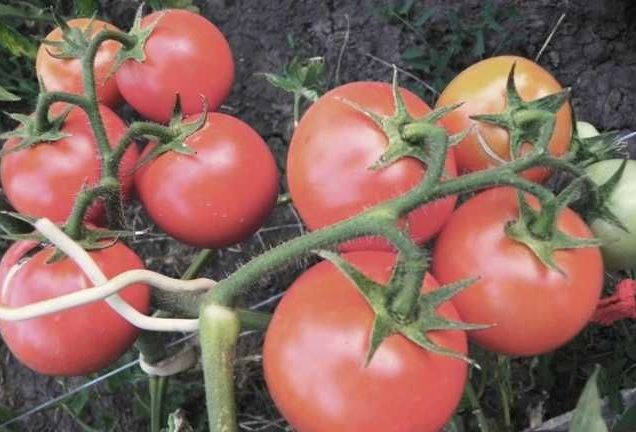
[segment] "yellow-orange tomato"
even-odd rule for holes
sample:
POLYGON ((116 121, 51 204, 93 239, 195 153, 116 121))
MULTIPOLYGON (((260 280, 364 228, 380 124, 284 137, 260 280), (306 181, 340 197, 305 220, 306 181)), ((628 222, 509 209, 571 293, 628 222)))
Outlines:
MULTIPOLYGON (((464 172, 471 172, 490 168, 500 163, 485 152, 479 141, 479 135, 499 157, 506 160, 510 160, 510 146, 508 132, 499 127, 472 120, 469 117, 480 114, 493 114, 500 113, 506 108, 506 86, 508 74, 515 63, 515 82, 517 90, 524 101, 531 101, 561 91, 562 87, 550 73, 535 63, 522 57, 512 56, 499 56, 480 61, 463 71, 445 88, 437 102, 436 107, 446 106, 463 101, 461 106, 445 117, 443 123, 451 133, 458 133, 474 126, 473 130, 458 145, 455 152, 458 168, 464 172)), ((569 148, 572 133, 571 108, 567 102, 557 113, 555 128, 549 146, 550 154, 563 155, 569 148)), ((549 175, 549 170, 536 168, 526 172, 524 176, 535 181, 545 180, 549 175)), ((526 142, 522 147, 522 154, 528 152, 532 145, 526 142)))
MULTIPOLYGON (((64 59, 53 57, 60 51, 56 47, 43 43, 38 50, 36 60, 36 72, 48 91, 61 91, 76 94, 84 94, 81 60, 76 58, 72 59, 64 59)), ((112 39, 101 44, 96 56, 94 68, 97 96, 100 102, 110 107, 116 107, 121 99, 114 75, 110 76, 120 44, 112 39)), ((113 30, 120 30, 109 23, 98 20, 83 18, 67 21, 69 27, 85 30, 90 24, 90 34, 95 35, 104 29, 113 30)), ((63 40, 62 28, 58 27, 46 36, 47 41, 55 42, 63 40)))

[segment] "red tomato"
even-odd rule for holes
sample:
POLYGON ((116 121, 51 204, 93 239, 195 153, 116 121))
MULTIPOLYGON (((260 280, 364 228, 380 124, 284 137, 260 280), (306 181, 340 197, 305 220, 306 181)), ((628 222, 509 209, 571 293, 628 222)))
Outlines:
MULTIPOLYGON (((57 141, 39 143, 29 148, 9 153, 0 160, 0 176, 4 190, 11 205, 21 213, 37 217, 46 217, 57 223, 63 223, 70 214, 76 197, 82 188, 100 183, 101 165, 98 146, 86 114, 80 108, 74 108, 67 117, 61 131, 69 136, 57 141)), ((138 149, 133 145, 126 150, 119 169, 119 173, 124 199, 128 198, 131 193, 134 178, 132 174, 139 155, 138 149)), ((125 132, 125 124, 115 113, 105 106, 99 106, 111 147, 115 147, 125 132)), ((98 221, 104 212, 103 203, 97 203, 89 209, 85 220, 93 222, 98 221)), ((19 145, 22 140, 13 138, 6 141, 5 148, 10 149, 19 145)))
MULTIPOLYGON (((64 59, 56 58, 49 53, 57 54, 60 50, 48 44, 40 44, 36 58, 36 73, 48 91, 60 91, 77 94, 84 94, 81 59, 64 59)), ((98 101, 113 108, 118 105, 121 99, 116 80, 110 75, 120 46, 118 42, 110 40, 101 44, 96 56, 94 69, 98 101)), ((70 27, 85 30, 91 22, 90 34, 94 35, 105 29, 118 31, 119 29, 111 24, 100 20, 85 18, 79 18, 66 22, 70 27)), ((63 36, 62 30, 58 27, 46 36, 46 40, 53 42, 61 41, 63 36)))
MULTIPOLYGON (((236 118, 221 113, 209 113, 205 126, 185 140, 185 145, 196 151, 192 156, 169 151, 139 168, 136 175, 136 183, 139 197, 148 213, 161 229, 182 242, 199 247, 220 248, 242 241, 257 231, 267 218, 276 203, 279 179, 274 158, 263 139, 247 124, 236 118)), ((197 120, 198 116, 191 116, 185 122, 197 120)), ((141 158, 153 148, 149 144, 141 158)))
MULTIPOLYGON (((501 56, 487 59, 474 64, 462 72, 444 89, 437 102, 436 107, 448 106, 463 101, 461 106, 446 116, 443 122, 453 134, 464 131, 473 126, 473 131, 455 147, 458 169, 463 172, 470 172, 489 168, 499 165, 482 148, 478 140, 479 133, 501 159, 510 160, 510 146, 508 132, 501 128, 472 120, 468 117, 480 114, 494 114, 502 112, 506 105, 506 82, 513 63, 516 63, 515 74, 515 83, 522 100, 531 101, 561 91, 562 87, 551 74, 537 64, 523 57, 511 56, 501 56)), ((549 152, 554 155, 563 155, 569 149, 572 131, 571 108, 567 102, 557 113, 555 130, 549 145, 549 152)), ((526 171, 525 176, 536 181, 543 181, 550 175, 549 170, 539 168, 526 171)), ((531 145, 526 143, 522 147, 522 154, 531 150, 531 145)))
MULTIPOLYGON (((324 261, 311 268, 295 281, 278 306, 266 335, 263 354, 265 380, 276 405, 295 430, 305 432, 359 431, 370 432, 423 432, 438 431, 451 417, 461 397, 466 380, 467 366, 463 361, 426 351, 400 335, 389 336, 379 347, 368 366, 365 365, 374 313, 354 286, 333 264, 324 261)), ((364 251, 347 254, 345 258, 369 277, 385 284, 390 277, 396 256, 389 252, 364 251)), ((437 344, 460 353, 467 353, 466 335, 461 331, 429 332, 429 337, 437 344)), ((459 319, 451 302, 442 305, 437 312, 450 319, 459 319)), ((435 289, 438 283, 428 274, 423 281, 423 290, 435 289)))
MULTIPOLYGON (((16 322, 0 321, 0 333, 11 352, 25 365, 41 374, 70 376, 85 375, 96 372, 112 364, 132 345, 139 331, 122 318, 104 302, 100 301, 38 318, 16 322)), ((58 262, 45 264, 54 252, 52 248, 44 249, 27 258, 11 276, 9 270, 37 245, 33 242, 17 242, 10 247, 0 262, 0 279, 2 286, 0 301, 5 306, 18 307, 94 286, 75 263, 68 258, 58 262)), ((112 246, 98 251, 89 252, 107 277, 113 277, 127 270, 144 268, 139 257, 120 241, 112 246)), ((146 285, 134 284, 119 293, 126 301, 142 313, 148 313, 150 304, 150 291, 146 285)))
MULTIPOLYGON (((421 181, 426 171, 425 165, 414 158, 403 158, 385 168, 374 171, 368 168, 386 151, 388 143, 386 135, 366 116, 345 103, 342 98, 358 103, 368 110, 384 115, 393 115, 394 105, 390 84, 373 82, 356 82, 337 87, 323 96, 307 110, 294 133, 288 154, 287 169, 289 186, 292 199, 306 225, 313 230, 350 218, 367 208, 403 194, 411 189, 421 181)), ((456 201, 455 195, 425 205, 411 212, 405 222, 414 240, 419 243, 427 241, 439 231, 452 212, 456 201)), ((430 108, 416 96, 406 90, 401 89, 408 110, 414 117, 421 117, 430 112, 430 108)), ((344 249, 387 249, 385 240, 367 238, 348 243, 344 249)), ((451 177, 457 174, 452 150, 446 162, 446 171, 451 177)))
MULTIPOLYGON (((442 284, 466 278, 479 277, 478 281, 452 299, 463 321, 484 324, 496 324, 492 328, 470 332, 469 336, 486 349, 504 354, 529 356, 551 351, 563 345, 580 332, 594 312, 603 285, 603 264, 599 248, 559 250, 554 253, 554 260, 564 274, 546 267, 528 247, 507 237, 504 232, 505 224, 518 217, 518 205, 515 191, 506 187, 486 191, 472 198, 458 208, 438 237, 434 250, 433 273, 442 284)), ((561 231, 573 237, 591 238, 593 233, 576 213, 567 208, 559 214, 558 226, 561 231)), ((536 200, 531 200, 531 205, 537 206, 536 200)))
POLYGON ((123 63, 116 74, 117 83, 124 98, 131 106, 143 116, 154 121, 166 122, 170 119, 178 93, 184 114, 193 114, 201 112, 203 106, 202 97, 205 97, 210 110, 217 109, 229 93, 234 79, 234 66, 231 49, 224 36, 215 25, 199 15, 185 10, 166 10, 156 12, 143 18, 141 24, 142 28, 156 22, 156 25, 144 47, 146 58, 142 63, 130 59, 123 63))

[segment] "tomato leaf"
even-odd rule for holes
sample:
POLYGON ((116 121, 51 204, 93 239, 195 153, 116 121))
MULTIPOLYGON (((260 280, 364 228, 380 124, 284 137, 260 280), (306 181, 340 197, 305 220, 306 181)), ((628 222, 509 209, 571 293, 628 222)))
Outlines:
POLYGON ((196 13, 200 12, 199 7, 195 6, 193 0, 150 0, 149 4, 153 10, 170 9, 184 9, 189 10, 196 13))
POLYGON ((10 92, 1 86, 0 87, 0 101, 3 102, 9 102, 18 101, 22 98, 10 92))
POLYGON ((609 432, 602 415, 601 408, 601 399, 599 393, 597 381, 600 368, 597 366, 596 370, 588 380, 578 401, 577 406, 574 412, 570 426, 570 432, 609 432))
POLYGON ((28 38, 24 36, 14 29, 3 22, 0 22, 0 48, 4 49, 13 55, 16 56, 31 58, 35 58, 36 50, 36 45, 28 38))

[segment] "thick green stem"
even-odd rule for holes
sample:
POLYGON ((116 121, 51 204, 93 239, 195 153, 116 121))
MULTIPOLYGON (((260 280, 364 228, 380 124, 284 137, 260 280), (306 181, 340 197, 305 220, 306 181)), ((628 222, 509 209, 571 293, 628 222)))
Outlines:
POLYGON ((62 102, 78 106, 86 112, 90 109, 90 104, 87 98, 81 95, 59 92, 44 92, 39 94, 34 116, 34 132, 41 133, 45 131, 50 124, 49 119, 49 112, 51 105, 57 102, 62 102))
POLYGON ((236 411, 233 376, 234 370, 234 353, 240 329, 240 323, 238 317, 231 309, 212 304, 203 306, 200 313, 200 339, 209 428, 209 432, 237 432, 236 411))
POLYGON ((83 221, 87 211, 95 200, 101 197, 105 197, 110 194, 116 193, 119 186, 117 182, 108 182, 81 191, 78 195, 74 203, 74 206, 66 223, 65 230, 66 234, 73 239, 77 239, 81 238, 82 234, 83 221))
POLYGON ((203 295, 202 302, 231 305, 236 296, 244 292, 263 275, 281 266, 291 260, 306 256, 313 250, 326 247, 362 236, 381 235, 382 226, 395 220, 396 216, 403 215, 427 202, 450 195, 478 190, 488 186, 506 185, 515 187, 535 195, 542 201, 553 198, 553 194, 543 187, 515 176, 515 172, 519 172, 540 164, 544 158, 539 155, 534 155, 511 162, 504 167, 474 173, 443 181, 431 187, 423 186, 424 182, 404 195, 371 208, 352 218, 283 243, 270 251, 253 259, 227 278, 219 282, 215 289, 203 295))
POLYGON ((150 407, 150 415, 151 423, 150 432, 160 432, 163 426, 163 411, 165 396, 166 396, 169 382, 167 377, 161 377, 151 376, 149 379, 150 407))
MULTIPOLYGON (((103 120, 99 112, 99 104, 97 96, 94 68, 95 58, 101 44, 108 40, 116 40, 126 47, 134 45, 136 38, 125 33, 111 30, 102 30, 92 39, 87 49, 82 58, 82 72, 85 97, 88 99, 90 106, 87 112, 94 133, 103 159, 110 155, 111 151, 103 120)), ((104 176, 116 175, 116 172, 109 172, 108 164, 103 164, 104 176)))
POLYGON ((148 122, 135 122, 130 125, 109 157, 107 161, 109 172, 116 172, 118 166, 127 148, 133 143, 134 139, 146 136, 151 136, 159 138, 161 140, 171 140, 174 136, 174 134, 169 127, 154 123, 148 122))
POLYGON ((402 321, 406 321, 412 316, 416 305, 419 298, 423 279, 428 267, 425 254, 409 237, 405 232, 398 229, 394 226, 389 225, 385 225, 385 229, 378 233, 384 237, 392 243, 400 252, 394 275, 391 282, 398 291, 394 297, 390 299, 391 304, 389 308, 396 318, 402 321))

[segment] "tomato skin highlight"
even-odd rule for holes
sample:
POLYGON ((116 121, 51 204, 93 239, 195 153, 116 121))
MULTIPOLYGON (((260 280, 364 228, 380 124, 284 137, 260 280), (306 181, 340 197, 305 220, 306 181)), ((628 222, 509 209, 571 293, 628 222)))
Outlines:
MULTIPOLYGON (((292 285, 279 304, 266 334, 263 355, 265 380, 276 405, 295 430, 302 432, 361 431, 370 432, 430 432, 439 430, 451 417, 461 397, 467 376, 467 364, 460 360, 431 353, 419 347, 401 335, 390 336, 379 347, 369 365, 365 367, 373 316, 372 310, 350 281, 331 263, 324 261, 304 272, 292 285)), ((372 279, 385 284, 390 278, 396 255, 386 252, 364 251, 345 254, 344 258, 372 279)), ((460 353, 467 353, 466 335, 462 330, 428 333, 434 342, 460 353)), ((440 314, 451 319, 459 319, 451 303, 447 302, 437 310, 440 314)), ((426 275, 422 289, 431 290, 438 286, 432 276, 426 275)))
MULTIPOLYGON (((454 148, 459 172, 471 172, 491 168, 499 165, 498 161, 492 159, 482 148, 478 139, 478 132, 501 159, 510 160, 510 148, 508 132, 498 127, 469 119, 472 115, 501 113, 506 105, 506 86, 507 78, 513 64, 515 64, 515 82, 518 91, 524 101, 534 100, 561 91, 562 87, 550 73, 532 61, 519 56, 500 56, 483 60, 470 66, 454 78, 443 91, 436 104, 437 108, 463 102, 461 106, 447 115, 442 121, 452 134, 463 132, 471 127, 475 128, 454 148)), ((555 128, 549 146, 549 152, 556 156, 564 155, 569 148, 572 133, 571 106, 567 103, 557 112, 555 128)), ((534 168, 523 173, 525 177, 534 181, 543 181, 549 177, 550 171, 544 168, 534 168)), ((527 143, 522 146, 522 154, 529 152, 533 146, 527 143)))
MULTIPOLYGON (((609 210, 628 228, 629 232, 623 230, 606 221, 599 218, 592 221, 590 226, 595 236, 605 242, 601 247, 605 266, 607 270, 616 270, 636 268, 636 161, 628 160, 624 171, 614 190, 610 193, 609 198, 605 203, 609 210)), ((605 183, 619 168, 624 161, 620 159, 612 159, 598 162, 587 167, 585 171, 592 180, 599 185, 605 183)))
POLYGON ((203 110, 203 96, 210 111, 217 109, 230 92, 234 77, 234 64, 230 47, 224 36, 216 26, 200 15, 184 10, 165 10, 155 12, 141 19, 141 28, 157 23, 143 48, 147 58, 141 63, 134 60, 126 60, 117 71, 116 78, 120 91, 127 102, 144 117, 159 122, 167 122, 171 117, 178 93, 183 111, 186 115, 198 113, 203 110))
MULTIPOLYGON (((139 198, 153 221, 164 231, 178 240, 197 247, 216 248, 226 247, 246 239, 260 228, 275 206, 279 187, 279 177, 274 157, 264 141, 249 125, 234 117, 219 113, 209 113, 204 127, 186 139, 185 144, 196 152, 191 155, 168 152, 143 165, 136 173, 136 184, 139 198)), ((185 122, 196 121, 198 115, 187 118, 185 122)), ((153 148, 150 144, 144 151, 141 158, 153 148)))
MULTIPOLYGON (((132 345, 140 331, 119 316, 104 300, 46 316, 16 322, 0 321, 0 333, 12 353, 26 366, 41 374, 61 376, 78 376, 97 372, 113 363, 132 345)), ((54 252, 51 248, 43 249, 27 259, 7 281, 9 269, 37 244, 33 242, 17 242, 11 246, 0 262, 0 280, 1 284, 0 301, 4 305, 16 307, 55 297, 94 286, 74 262, 67 258, 55 263, 45 264, 54 252)), ((138 256, 121 242, 117 242, 113 246, 97 251, 88 252, 109 279, 127 270, 145 268, 138 256)), ((150 306, 150 291, 148 286, 136 283, 119 292, 123 299, 142 313, 148 313, 150 306)))
MULTIPOLYGON (((36 55, 36 74, 42 81, 47 91, 59 91, 77 94, 84 94, 81 59, 62 59, 56 58, 49 53, 57 54, 56 48, 46 44, 41 44, 36 55)), ((112 39, 101 44, 95 59, 94 69, 97 97, 99 102, 113 108, 121 103, 121 96, 114 75, 110 76, 118 52, 120 48, 120 44, 112 39)), ((95 35, 105 29, 117 31, 120 29, 109 23, 95 19, 79 18, 67 21, 68 27, 86 29, 92 21, 91 35, 95 35)), ((63 32, 58 26, 46 36, 46 40, 54 42, 63 40, 63 32)))
MULTIPOLYGON (((370 119, 347 104, 343 99, 357 103, 369 110, 382 115, 393 115, 394 105, 390 84, 375 82, 355 82, 338 87, 325 94, 306 111, 293 135, 287 159, 287 173, 291 197, 303 220, 310 230, 315 230, 349 218, 372 206, 404 194, 420 182, 426 171, 424 164, 414 158, 403 158, 387 167, 375 171, 368 168, 386 151, 388 143, 386 135, 370 119)), ((419 207, 411 212, 404 222, 416 242, 421 244, 434 236, 451 214, 456 201, 456 196, 450 196, 419 207)), ((409 113, 418 118, 430 113, 430 108, 420 99, 408 90, 400 89, 409 113)), ((384 239, 364 238, 343 244, 343 250, 391 249, 384 239)), ((445 170, 451 176, 456 176, 456 168, 452 149, 446 161, 445 170)))
MULTIPOLYGON (((101 164, 98 145, 86 114, 78 107, 72 109, 65 121, 61 131, 70 135, 57 141, 38 143, 31 147, 6 154, 0 161, 0 176, 4 190, 11 205, 21 213, 37 217, 46 217, 57 223, 65 222, 71 212, 76 197, 83 187, 98 184, 101 179, 101 164)), ((119 168, 119 175, 124 201, 130 197, 134 183, 133 171, 139 156, 138 148, 133 144, 125 152, 119 168)), ((100 105, 99 110, 103 119, 110 145, 113 149, 125 132, 126 127, 123 121, 108 107, 100 105)), ((85 220, 91 222, 99 222, 104 212, 104 205, 100 202, 93 204, 87 213, 85 220)), ((10 149, 20 145, 21 139, 11 138, 5 142, 4 149, 10 149)))
MULTIPOLYGON (((457 209, 437 239, 434 249, 432 274, 443 284, 467 278, 478 277, 477 281, 452 299, 463 321, 472 323, 495 324, 492 328, 469 332, 469 337, 479 345, 491 351, 509 355, 530 356, 552 351, 565 344, 583 329, 596 308, 603 284, 603 262, 598 248, 559 250, 554 253, 554 260, 564 274, 548 269, 526 246, 508 238, 504 232, 505 223, 518 218, 518 205, 515 190, 507 188, 498 188, 485 191, 467 201, 457 209)), ((588 238, 593 237, 590 229, 576 213, 567 208, 560 213, 558 220, 559 229, 570 236, 588 238)), ((531 198, 531 206, 538 202, 531 198)))

